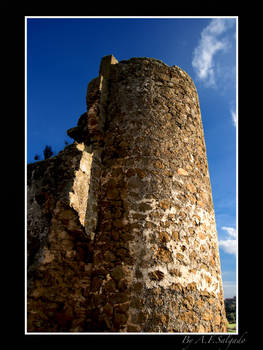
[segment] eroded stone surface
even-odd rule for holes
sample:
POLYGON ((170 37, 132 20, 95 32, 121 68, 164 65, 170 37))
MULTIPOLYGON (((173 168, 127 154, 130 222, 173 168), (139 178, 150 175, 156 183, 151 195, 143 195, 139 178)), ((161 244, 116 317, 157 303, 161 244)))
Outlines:
POLYGON ((90 247, 90 238, 85 234, 84 222, 90 178, 90 168, 91 155, 83 144, 72 144, 54 158, 28 165, 28 190, 27 199, 28 203, 27 222, 28 235, 27 239, 28 249, 28 306, 28 331, 42 332, 63 331, 82 331, 86 320, 87 300, 87 294, 90 284, 90 271, 89 266, 92 260, 92 255, 90 247))

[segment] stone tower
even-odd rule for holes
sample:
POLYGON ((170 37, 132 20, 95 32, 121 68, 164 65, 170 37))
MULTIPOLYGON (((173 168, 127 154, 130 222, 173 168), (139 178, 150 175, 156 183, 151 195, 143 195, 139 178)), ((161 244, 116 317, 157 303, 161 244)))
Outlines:
POLYGON ((67 131, 75 141, 54 158, 28 165, 28 331, 105 332, 226 332, 226 323, 217 237, 205 145, 198 97, 194 84, 188 75, 177 66, 170 67, 158 60, 149 58, 135 58, 119 62, 112 56, 106 56, 101 61, 99 77, 89 83, 87 94, 87 112, 80 117, 77 126, 67 131))

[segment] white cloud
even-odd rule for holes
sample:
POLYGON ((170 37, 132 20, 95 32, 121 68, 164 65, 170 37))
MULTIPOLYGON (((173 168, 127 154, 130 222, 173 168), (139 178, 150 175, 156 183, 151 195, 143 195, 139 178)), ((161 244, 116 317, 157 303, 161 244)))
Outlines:
POLYGON ((236 254, 236 240, 226 239, 228 240, 220 240, 219 242, 219 246, 227 253, 232 254, 236 254))
POLYGON ((232 120, 235 126, 237 125, 237 116, 236 112, 231 109, 230 113, 231 111, 232 120))
POLYGON ((235 229, 231 227, 227 227, 223 226, 224 227, 220 227, 224 230, 227 231, 228 234, 233 237, 236 238, 237 234, 236 229, 235 229))
POLYGON ((201 34, 201 38, 197 46, 194 51, 194 56, 192 61, 192 65, 196 73, 198 78, 202 81, 209 87, 216 87, 216 71, 220 71, 218 62, 215 62, 215 56, 219 51, 225 52, 229 49, 230 45, 230 41, 226 35, 222 37, 222 34, 226 33, 229 28, 233 26, 234 22, 229 19, 215 18, 217 19, 212 19, 208 26, 203 30, 201 34))
POLYGON ((237 234, 236 229, 235 229, 231 227, 227 227, 223 226, 224 227, 220 227, 228 233, 228 235, 227 239, 223 240, 219 240, 219 247, 221 247, 226 253, 233 254, 235 255, 236 253, 237 242, 236 240, 237 234), (234 239, 231 238, 233 237, 234 239))

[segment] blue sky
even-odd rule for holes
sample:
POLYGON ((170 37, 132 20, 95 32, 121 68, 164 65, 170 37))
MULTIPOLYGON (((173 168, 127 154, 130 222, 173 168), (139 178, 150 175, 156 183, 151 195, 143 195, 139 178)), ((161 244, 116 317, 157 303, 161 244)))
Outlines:
POLYGON ((236 252, 237 238, 236 215, 236 133, 237 127, 236 94, 236 19, 231 17, 181 18, 44 18, 26 18, 27 38, 26 53, 27 119, 27 163, 33 162, 37 153, 43 160, 43 148, 50 144, 55 154, 64 148, 66 140, 72 142, 66 134, 66 130, 76 125, 80 115, 86 111, 86 91, 89 81, 98 75, 100 61, 103 56, 112 54, 120 61, 135 57, 152 57, 160 60, 169 65, 177 65, 188 73, 194 81, 198 92, 204 130, 220 250, 220 255, 225 298, 236 295, 236 252))

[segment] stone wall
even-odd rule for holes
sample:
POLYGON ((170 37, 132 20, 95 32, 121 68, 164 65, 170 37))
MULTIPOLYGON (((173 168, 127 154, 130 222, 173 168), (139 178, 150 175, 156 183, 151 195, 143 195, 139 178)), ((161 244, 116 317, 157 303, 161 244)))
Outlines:
POLYGON ((54 158, 29 165, 28 176, 29 285, 28 328, 33 331, 131 332, 226 332, 226 324, 217 237, 204 138, 198 97, 194 84, 188 75, 176 66, 170 67, 158 60, 146 58, 136 58, 119 62, 112 56, 102 58, 99 77, 89 83, 87 95, 87 112, 80 117, 77 126, 67 132, 76 141, 54 158))
POLYGON ((27 279, 28 285, 27 289, 28 331, 42 332, 63 331, 82 331, 86 320, 87 298, 90 285, 90 275, 92 260, 92 255, 90 247, 90 242, 85 233, 87 199, 89 190, 92 155, 84 144, 74 144, 65 148, 65 150, 53 158, 28 165, 27 224, 28 231, 27 242, 27 256, 28 270, 27 279))

